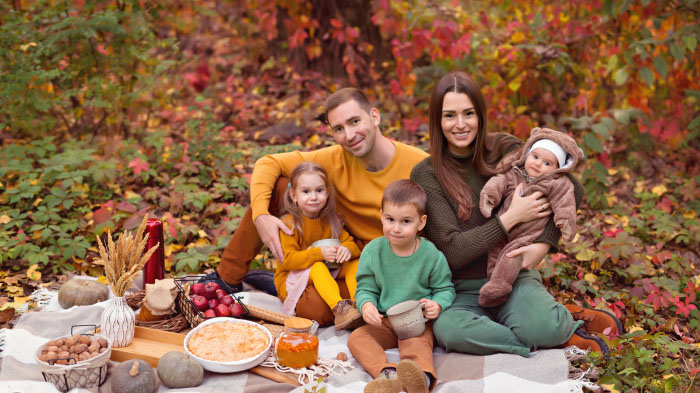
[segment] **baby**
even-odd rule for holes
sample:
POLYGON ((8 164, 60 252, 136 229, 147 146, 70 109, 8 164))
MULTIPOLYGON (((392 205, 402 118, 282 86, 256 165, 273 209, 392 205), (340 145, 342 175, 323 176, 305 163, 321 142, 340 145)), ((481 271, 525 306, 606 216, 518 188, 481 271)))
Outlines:
MULTIPOLYGON (((523 183, 522 196, 538 191, 548 198, 554 217, 554 222, 566 240, 572 240, 575 234, 576 208, 573 185, 565 173, 572 171, 583 158, 583 152, 572 138, 561 132, 544 128, 533 128, 531 135, 521 150, 511 169, 504 173, 493 177, 486 183, 480 195, 479 207, 484 217, 490 217, 493 209, 503 200, 502 211, 506 211, 510 205, 514 191, 519 184, 523 183)), ((512 290, 512 285, 521 269, 522 257, 507 258, 506 254, 521 247, 531 244, 540 237, 550 217, 544 217, 516 225, 508 234, 508 240, 491 248, 488 252, 487 276, 490 280, 480 289, 479 304, 483 307, 495 307, 505 302, 512 290)))

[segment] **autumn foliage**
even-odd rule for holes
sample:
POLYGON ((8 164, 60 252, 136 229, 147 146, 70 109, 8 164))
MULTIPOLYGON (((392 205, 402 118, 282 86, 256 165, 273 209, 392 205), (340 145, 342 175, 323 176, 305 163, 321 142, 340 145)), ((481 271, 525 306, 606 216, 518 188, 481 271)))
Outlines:
MULTIPOLYGON (((607 339, 612 349, 610 360, 592 356, 581 367, 599 370, 592 378, 610 390, 671 392, 697 390, 700 268, 698 209, 700 109, 700 5, 694 0, 495 1, 283 0, 202 1, 17 1, 0 3, 0 264, 0 319, 11 309, 22 311, 32 304, 27 295, 42 282, 56 282, 67 269, 100 276, 96 236, 135 228, 146 213, 165 221, 168 273, 199 272, 213 268, 248 203, 248 180, 255 160, 265 154, 332 144, 319 107, 328 93, 348 84, 362 87, 381 110, 383 132, 390 137, 427 148, 427 99, 435 81, 447 71, 458 69, 472 74, 481 84, 487 100, 489 128, 526 138, 533 126, 545 126, 566 132, 577 140, 588 156, 578 176, 587 191, 578 219, 578 236, 544 261, 540 269, 550 292, 560 301, 610 310, 621 318, 628 333, 607 339)), ((253 266, 268 269, 275 263, 262 254, 253 266)))

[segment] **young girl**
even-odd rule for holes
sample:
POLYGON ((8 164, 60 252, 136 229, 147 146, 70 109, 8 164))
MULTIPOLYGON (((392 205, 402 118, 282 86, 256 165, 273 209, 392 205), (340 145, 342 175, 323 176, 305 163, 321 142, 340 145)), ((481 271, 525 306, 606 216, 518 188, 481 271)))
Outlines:
POLYGON ((284 302, 283 311, 288 314, 295 314, 296 303, 307 288, 309 281, 333 313, 336 330, 346 329, 351 330, 362 324, 362 316, 358 311, 353 300, 342 298, 335 277, 344 278, 351 298, 354 298, 357 283, 355 278, 359 261, 360 251, 353 239, 342 227, 342 223, 335 210, 335 203, 333 191, 325 171, 320 165, 312 162, 302 162, 290 174, 290 187, 285 199, 285 209, 289 213, 282 218, 283 222, 295 231, 290 237, 280 230, 280 238, 285 260, 278 264, 274 279, 278 295, 284 302), (340 245, 313 247, 312 243, 323 239, 339 239, 340 245), (341 268, 330 271, 325 262, 340 264, 341 268))

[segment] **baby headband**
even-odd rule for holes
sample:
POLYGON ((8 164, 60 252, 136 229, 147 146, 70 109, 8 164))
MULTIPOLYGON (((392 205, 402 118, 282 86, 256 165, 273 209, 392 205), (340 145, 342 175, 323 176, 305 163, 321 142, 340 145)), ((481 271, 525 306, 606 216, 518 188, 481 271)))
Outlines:
POLYGON ((569 166, 573 163, 573 159, 568 154, 560 145, 553 141, 549 139, 541 139, 534 142, 528 152, 528 155, 533 149, 541 148, 549 151, 554 154, 557 159, 560 168, 565 168, 569 166))

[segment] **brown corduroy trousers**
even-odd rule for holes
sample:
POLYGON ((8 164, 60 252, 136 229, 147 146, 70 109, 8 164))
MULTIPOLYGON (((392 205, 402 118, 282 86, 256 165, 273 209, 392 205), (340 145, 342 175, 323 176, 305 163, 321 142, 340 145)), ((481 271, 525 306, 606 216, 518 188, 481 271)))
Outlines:
POLYGON ((352 354, 363 368, 374 378, 378 377, 382 370, 387 367, 396 367, 395 363, 388 362, 385 350, 398 347, 400 358, 413 360, 423 371, 431 374, 437 380, 433 362, 433 345, 432 322, 427 322, 425 331, 422 335, 409 339, 399 340, 393 330, 392 326, 387 317, 383 317, 381 326, 365 325, 353 331, 348 338, 348 346, 352 354))

